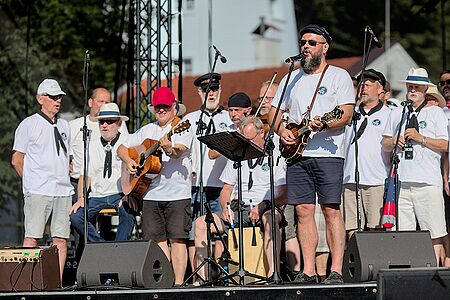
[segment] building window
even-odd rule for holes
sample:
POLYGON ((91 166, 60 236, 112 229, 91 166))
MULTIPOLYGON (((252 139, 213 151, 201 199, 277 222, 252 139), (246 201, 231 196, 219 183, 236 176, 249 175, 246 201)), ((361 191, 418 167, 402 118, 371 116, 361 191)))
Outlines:
POLYGON ((189 75, 192 74, 192 59, 190 58, 184 58, 183 61, 183 67, 184 73, 185 75, 189 75))

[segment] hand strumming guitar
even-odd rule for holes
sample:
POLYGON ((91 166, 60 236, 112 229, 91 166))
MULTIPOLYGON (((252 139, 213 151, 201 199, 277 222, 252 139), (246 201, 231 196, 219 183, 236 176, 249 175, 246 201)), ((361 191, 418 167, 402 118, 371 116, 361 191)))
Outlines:
POLYGON ((283 144, 288 145, 295 145, 295 137, 291 130, 289 130, 282 126, 280 126, 280 128, 278 132, 281 140, 283 144))

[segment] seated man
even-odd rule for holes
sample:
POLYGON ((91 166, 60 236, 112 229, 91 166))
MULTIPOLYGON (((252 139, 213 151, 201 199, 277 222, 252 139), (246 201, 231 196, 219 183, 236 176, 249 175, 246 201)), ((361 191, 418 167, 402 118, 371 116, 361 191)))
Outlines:
MULTIPOLYGON (((261 226, 264 233, 264 250, 269 266, 268 275, 271 275, 274 271, 272 252, 272 238, 270 204, 270 180, 268 162, 268 157, 264 157, 262 164, 257 164, 255 160, 249 160, 242 164, 242 195, 244 204, 243 221, 245 226, 250 226, 254 222, 261 221, 261 226), (250 210, 250 204, 256 205, 250 210)), ((227 206, 230 201, 233 191, 237 190, 237 170, 233 168, 233 162, 229 160, 220 178, 224 184, 220 196, 220 204, 222 208, 222 212, 221 216, 213 214, 219 233, 223 233, 232 220, 237 224, 237 216, 232 212, 231 221, 227 206)), ((263 148, 264 144, 264 128, 262 122, 256 117, 251 116, 243 118, 239 125, 239 131, 247 138, 258 146, 263 148)), ((206 230, 205 215, 196 220, 195 229, 195 241, 197 265, 206 257, 206 230)), ((279 165, 275 166, 274 175, 276 202, 276 206, 282 206, 285 201, 285 179, 286 165, 280 161, 279 165)), ((279 252, 281 242, 279 225, 282 220, 282 214, 277 209, 276 213, 277 235, 277 248, 279 252)), ((201 278, 206 279, 205 268, 202 268, 198 274, 201 278)), ((214 226, 211 226, 211 232, 216 233, 214 226)))
MULTIPOLYGON (((110 208, 114 208, 118 211, 119 219, 119 223, 116 236, 116 240, 128 240, 134 227, 135 219, 133 215, 127 212, 121 204, 121 200, 123 196, 120 180, 121 174, 121 161, 117 154, 117 147, 127 139, 127 135, 119 132, 123 121, 127 121, 129 117, 121 116, 117 104, 113 103, 108 103, 101 106, 97 119, 99 124, 101 136, 99 139, 92 140, 89 147, 88 168, 88 174, 86 177, 86 186, 91 189, 88 201, 88 241, 104 241, 92 223, 102 209, 110 208)), ((84 226, 83 169, 79 179, 78 186, 78 200, 69 211, 71 223, 80 236, 84 236, 84 226)))

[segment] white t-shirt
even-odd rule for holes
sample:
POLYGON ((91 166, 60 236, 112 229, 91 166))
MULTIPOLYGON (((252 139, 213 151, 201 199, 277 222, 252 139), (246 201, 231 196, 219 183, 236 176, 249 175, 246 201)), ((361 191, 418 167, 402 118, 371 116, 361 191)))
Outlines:
MULTIPOLYGON (((73 160, 73 171, 71 177, 78 179, 83 170, 84 145, 82 128, 84 123, 84 117, 80 117, 69 122, 71 134, 71 141, 73 160)), ((89 137, 92 141, 100 139, 100 132, 99 125, 97 121, 91 121, 88 115, 86 119, 87 127, 90 131, 90 135, 89 137)), ((121 128, 118 130, 123 134, 128 135, 127 127, 125 122, 122 122, 121 128)), ((89 139, 87 142, 89 143, 89 139)))
MULTIPOLYGON (((311 118, 317 115, 322 116, 326 113, 332 111, 337 105, 350 104, 355 104, 354 87, 350 76, 346 70, 330 65, 324 76, 318 91, 316 99, 311 112, 311 118)), ((311 102, 315 90, 321 74, 306 74, 301 68, 293 71, 287 87, 285 96, 281 105, 282 110, 288 112, 289 123, 293 123, 300 124, 303 116, 311 102)), ((344 140, 345 136, 343 127, 336 129, 328 129, 321 132, 311 133, 309 141, 302 155, 305 157, 337 157, 344 158, 344 140)), ((272 104, 273 108, 278 106, 283 88, 278 88, 272 104)), ((280 83, 280 87, 283 87, 287 78, 287 74, 280 83)))
MULTIPOLYGON (((203 167, 202 174, 204 186, 213 187, 222 187, 223 185, 219 178, 226 164, 227 160, 225 157, 221 156, 213 160, 209 159, 208 154, 208 149, 205 144, 200 145, 200 142, 197 138, 196 134, 198 125, 197 123, 202 111, 198 110, 185 116, 185 119, 190 121, 193 138, 192 142, 191 151, 192 168, 196 175, 193 179, 193 186, 200 186, 200 165, 201 161, 200 148, 202 149, 203 155, 203 167)), ((227 130, 228 126, 232 123, 228 113, 225 109, 220 112, 213 116, 213 117, 203 114, 202 121, 208 126, 212 117, 216 132, 222 132, 227 130)))
MULTIPOLYGON (((191 198, 191 183, 190 178, 192 170, 190 156, 190 149, 179 158, 168 157, 163 150, 162 157, 162 168, 160 173, 156 175, 148 175, 152 180, 149 189, 143 198, 144 200, 163 201, 171 201, 191 198)), ((143 127, 133 134, 130 135, 124 146, 131 147, 140 145, 146 138, 156 140, 160 140, 164 134, 168 133, 172 127, 169 125, 163 128, 157 125, 157 121, 143 127)), ((191 145, 192 137, 192 128, 181 133, 172 135, 171 139, 173 145, 178 144, 184 145, 189 149, 191 145)))
MULTIPOLYGON (((103 176, 106 152, 101 142, 100 138, 91 141, 89 149, 89 166, 88 173, 91 180, 91 190, 90 197, 103 197, 117 194, 122 192, 121 181, 121 170, 122 162, 120 158, 117 154, 117 148, 128 139, 128 133, 120 134, 119 138, 111 150, 112 156, 112 170, 111 177, 103 176)), ((83 170, 81 170, 81 174, 83 174, 83 170)))
MULTIPOLYGON (((252 171, 252 176, 253 184, 250 190, 248 190, 248 186, 250 171, 248 161, 242 161, 242 194, 243 200, 246 205, 250 205, 250 200, 252 200, 252 205, 256 205, 265 200, 270 200, 270 172, 268 162, 268 157, 264 157, 263 164, 261 165, 257 164, 252 171)), ((287 184, 286 183, 286 164, 284 159, 279 160, 278 165, 276 165, 279 152, 276 147, 274 150, 274 181, 275 187, 287 184)), ((233 166, 234 162, 229 160, 219 179, 224 183, 234 185, 234 189, 233 194, 237 195, 238 185, 238 171, 233 166)), ((275 195, 277 198, 277 189, 275 189, 275 195)), ((251 163, 255 164, 255 159, 253 159, 251 163)))
MULTIPOLYGON (((389 162, 390 158, 390 154, 382 150, 382 141, 384 129, 387 123, 391 111, 388 107, 384 106, 379 110, 370 116, 361 116, 357 123, 357 131, 366 117, 367 119, 367 126, 358 141, 358 166, 360 177, 360 184, 370 186, 383 184, 388 175, 390 166, 389 162)), ((351 144, 354 137, 353 125, 349 125, 345 127, 346 141, 346 154, 344 166, 344 174, 343 183, 355 183, 355 143, 351 144)), ((359 106, 355 109, 359 112, 359 106)))
MULTIPOLYGON (((442 188, 442 180, 440 164, 442 152, 436 152, 416 142, 412 142, 413 148, 413 160, 404 160, 404 151, 398 148, 398 153, 400 160, 398 171, 400 181, 407 182, 414 182, 431 184, 442 188)), ((445 114, 442 109, 436 106, 430 106, 422 109, 417 117, 419 125, 419 133, 429 138, 448 140, 448 134, 447 130, 448 122, 445 114)), ((403 107, 392 110, 387 125, 382 136, 392 137, 396 137, 398 132, 403 107)), ((401 135, 403 136, 406 122, 402 123, 401 135)))
POLYGON ((75 193, 70 182, 69 174, 70 134, 70 130, 68 122, 62 119, 58 118, 57 123, 58 130, 67 149, 67 154, 61 147, 58 157, 55 140, 54 131, 54 126, 37 113, 28 117, 21 122, 15 132, 13 150, 24 153, 23 178, 23 191, 25 195, 27 193, 50 196, 69 196, 75 193))

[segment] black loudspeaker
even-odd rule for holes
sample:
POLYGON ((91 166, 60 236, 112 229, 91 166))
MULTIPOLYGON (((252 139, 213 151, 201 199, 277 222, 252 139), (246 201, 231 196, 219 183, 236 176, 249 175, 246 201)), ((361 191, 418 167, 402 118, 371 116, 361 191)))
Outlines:
POLYGON ((58 250, 56 246, 50 246, 52 247, 40 248, 6 248, 0 249, 0 291, 39 291, 56 289, 61 287, 59 265, 58 250))
POLYGON ((414 269, 379 270, 378 278, 378 295, 377 299, 400 299, 404 300, 413 299, 431 299, 435 300, 440 299, 450 299, 450 268, 417 268, 414 269))
POLYGON ((89 243, 86 245, 77 270, 77 280, 78 286, 88 286, 111 285, 152 288, 165 288, 172 287, 174 282, 174 275, 172 267, 169 261, 160 247, 154 241, 122 241, 118 242, 111 242, 89 243))
POLYGON ((421 231, 377 232, 373 231, 371 232, 355 232, 348 242, 343 264, 343 276, 345 282, 356 282, 376 280, 379 270, 384 269, 422 267, 436 267, 436 261, 430 235, 428 231, 421 231))

